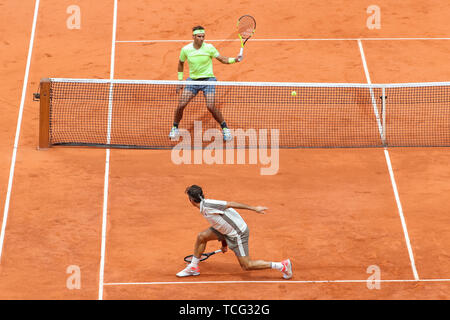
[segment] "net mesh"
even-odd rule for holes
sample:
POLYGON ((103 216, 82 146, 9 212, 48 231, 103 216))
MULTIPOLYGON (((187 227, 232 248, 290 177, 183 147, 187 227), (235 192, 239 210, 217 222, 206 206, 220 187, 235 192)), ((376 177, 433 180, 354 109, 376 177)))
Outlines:
POLYGON ((450 146, 450 85, 445 85, 441 85, 418 87, 395 87, 386 89, 386 104, 387 108, 386 117, 386 138, 390 146, 450 146))
MULTIPOLYGON (((249 147, 261 142, 265 136, 268 147, 274 142, 271 138, 276 137, 279 148, 308 148, 406 146, 450 146, 450 84, 393 86, 327 84, 251 83, 203 82, 188 82, 193 87, 213 86, 215 91, 214 105, 221 111, 228 126, 232 130, 235 146, 249 147)), ((178 141, 171 141, 168 136, 173 122, 174 114, 184 90, 176 93, 177 84, 187 82, 160 81, 123 81, 60 79, 51 79, 50 101, 49 137, 51 145, 85 145, 132 148, 171 148, 183 141, 204 148, 214 141, 222 142, 221 128, 208 110, 205 97, 201 91, 192 99, 185 109, 179 127, 183 134, 178 141)))

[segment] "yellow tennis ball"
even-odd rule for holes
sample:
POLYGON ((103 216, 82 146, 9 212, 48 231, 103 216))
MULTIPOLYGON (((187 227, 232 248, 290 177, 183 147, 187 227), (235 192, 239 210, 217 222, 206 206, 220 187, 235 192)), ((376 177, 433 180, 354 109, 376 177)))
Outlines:
POLYGON ((292 91, 291 93, 291 97, 292 95, 293 97, 297 95, 297 92, 296 91, 292 91))

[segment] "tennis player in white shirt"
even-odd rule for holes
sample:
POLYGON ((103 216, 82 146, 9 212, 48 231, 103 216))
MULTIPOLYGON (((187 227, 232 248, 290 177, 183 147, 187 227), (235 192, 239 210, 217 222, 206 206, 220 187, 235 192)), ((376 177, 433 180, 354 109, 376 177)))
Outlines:
POLYGON ((190 264, 176 275, 179 277, 196 276, 200 274, 199 264, 199 258, 205 250, 208 241, 217 240, 222 241, 222 251, 226 252, 228 247, 234 252, 243 270, 276 269, 282 272, 284 280, 292 278, 292 265, 289 259, 279 262, 269 262, 261 260, 252 260, 249 255, 248 243, 249 233, 248 226, 239 214, 235 209, 242 209, 251 210, 261 214, 265 214, 266 207, 258 206, 254 207, 235 202, 205 199, 202 188, 196 185, 192 185, 185 190, 192 205, 200 209, 201 214, 206 218, 211 225, 210 228, 198 234, 194 249, 194 255, 190 264))

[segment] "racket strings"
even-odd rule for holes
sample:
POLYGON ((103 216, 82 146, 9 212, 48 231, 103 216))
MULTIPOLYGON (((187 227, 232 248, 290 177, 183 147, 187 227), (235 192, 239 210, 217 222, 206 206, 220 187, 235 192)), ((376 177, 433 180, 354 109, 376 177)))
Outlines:
POLYGON ((253 34, 255 27, 255 23, 254 19, 248 16, 244 16, 239 20, 238 31, 240 35, 244 38, 248 38, 253 34))

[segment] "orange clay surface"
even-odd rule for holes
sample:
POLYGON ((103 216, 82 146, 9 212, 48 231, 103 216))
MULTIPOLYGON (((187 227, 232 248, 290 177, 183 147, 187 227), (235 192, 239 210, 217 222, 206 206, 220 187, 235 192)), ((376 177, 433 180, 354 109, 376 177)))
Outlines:
MULTIPOLYGON (((436 281, 414 281, 412 267, 383 149, 305 149, 281 150, 278 174, 270 176, 260 176, 261 165, 175 165, 171 160, 171 150, 111 150, 107 220, 104 299, 450 299, 450 205, 447 198, 450 190, 449 148, 404 148, 389 150, 419 279, 436 279, 436 281), (242 272, 233 253, 219 254, 202 263, 200 277, 179 279, 174 275, 184 267, 182 257, 191 253, 197 233, 209 226, 197 210, 191 206, 183 192, 189 184, 200 184, 208 197, 270 207, 266 215, 240 211, 250 228, 250 254, 252 258, 273 261, 290 258, 294 267, 294 278, 285 282, 277 270, 242 272), (382 280, 402 280, 381 283, 380 289, 369 289, 364 281, 369 278, 368 267, 373 265, 380 267, 382 280), (345 282, 316 283, 325 280, 345 282)), ((97 299, 99 291, 103 200, 106 151, 102 149, 58 147, 37 151, 39 104, 31 99, 42 77, 109 78, 114 4, 113 0, 77 1, 81 9, 81 29, 68 30, 66 10, 73 0, 42 0, 40 4, 10 203, 0 267, 0 299, 97 299), (70 290, 66 287, 67 269, 71 264, 81 268, 81 290, 70 290)), ((200 0, 193 5, 172 0, 149 3, 143 0, 118 0, 117 40, 189 40, 191 27, 200 23, 207 29, 207 39, 237 39, 235 22, 244 13, 255 15, 257 22, 256 39, 416 38, 449 37, 448 24, 450 9, 448 0, 436 0, 431 7, 426 0, 377 1, 382 13, 381 30, 368 30, 366 9, 373 1, 276 1, 258 0, 215 2, 200 0)), ((229 66, 214 62, 217 79, 226 81, 367 82, 357 40, 309 41, 250 41, 246 45, 244 62, 229 66)), ((4 209, 33 16, 34 0, 0 1, 1 96, 2 114, 0 118, 0 204, 4 209)), ((372 83, 449 81, 450 40, 362 40, 372 83)), ((114 78, 175 80, 179 50, 186 42, 116 43, 114 78)), ((214 42, 222 55, 235 56, 239 49, 239 42, 214 42)), ((220 243, 209 243, 207 251, 216 249, 220 243)))

